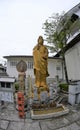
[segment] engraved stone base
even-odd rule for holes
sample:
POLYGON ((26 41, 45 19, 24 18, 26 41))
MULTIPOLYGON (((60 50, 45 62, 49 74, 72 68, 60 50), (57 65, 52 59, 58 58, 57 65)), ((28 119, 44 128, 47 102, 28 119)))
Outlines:
POLYGON ((32 109, 36 109, 49 108, 50 109, 52 107, 56 107, 56 104, 53 99, 52 92, 51 94, 52 89, 49 90, 49 92, 44 89, 45 88, 40 88, 34 87, 33 91, 33 95, 34 95, 32 99, 33 100, 32 105, 32 109), (38 93, 38 90, 40 90, 40 93, 38 93))
POLYGON ((55 117, 61 116, 68 113, 69 111, 69 109, 62 105, 49 109, 43 109, 35 110, 31 110, 31 118, 34 119, 45 119, 55 117))

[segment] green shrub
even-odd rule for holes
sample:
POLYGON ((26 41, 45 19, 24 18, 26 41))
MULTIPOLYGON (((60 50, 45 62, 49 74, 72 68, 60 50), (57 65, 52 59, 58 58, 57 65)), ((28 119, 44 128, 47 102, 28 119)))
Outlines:
POLYGON ((59 84, 60 90, 63 90, 68 92, 68 84, 64 83, 60 83, 62 84, 59 84))
POLYGON ((18 91, 19 89, 19 84, 17 83, 15 83, 15 91, 18 91))

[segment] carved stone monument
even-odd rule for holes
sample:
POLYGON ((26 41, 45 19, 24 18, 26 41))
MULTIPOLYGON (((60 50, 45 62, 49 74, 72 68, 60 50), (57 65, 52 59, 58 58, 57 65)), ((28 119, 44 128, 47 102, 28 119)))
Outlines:
POLYGON ((19 87, 19 91, 24 92, 25 90, 25 76, 26 76, 25 72, 27 69, 27 64, 22 60, 19 62, 18 63, 16 66, 18 73, 19 71, 18 77, 19 87))

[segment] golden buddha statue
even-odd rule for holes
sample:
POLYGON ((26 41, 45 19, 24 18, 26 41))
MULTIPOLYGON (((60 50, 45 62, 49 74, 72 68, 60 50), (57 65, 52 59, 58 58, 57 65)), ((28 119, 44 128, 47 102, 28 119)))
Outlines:
POLYGON ((48 51, 47 47, 43 44, 44 42, 43 37, 41 36, 39 36, 37 45, 33 48, 33 53, 34 65, 34 69, 35 81, 35 85, 39 90, 40 88, 43 89, 44 91, 49 89, 48 88, 46 81, 46 77, 49 76, 48 71, 48 51))

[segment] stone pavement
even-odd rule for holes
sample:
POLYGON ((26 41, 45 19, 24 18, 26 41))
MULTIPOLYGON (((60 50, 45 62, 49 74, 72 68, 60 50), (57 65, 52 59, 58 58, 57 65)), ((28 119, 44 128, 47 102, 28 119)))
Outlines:
POLYGON ((18 116, 18 111, 16 110, 14 105, 12 104, 7 104, 5 108, 1 109, 0 110, 0 130, 80 130, 80 105, 78 105, 72 106, 68 104, 67 106, 69 109, 69 113, 63 116, 59 117, 53 118, 42 120, 32 120, 30 117, 30 112, 26 112, 26 119, 20 119, 18 116))

